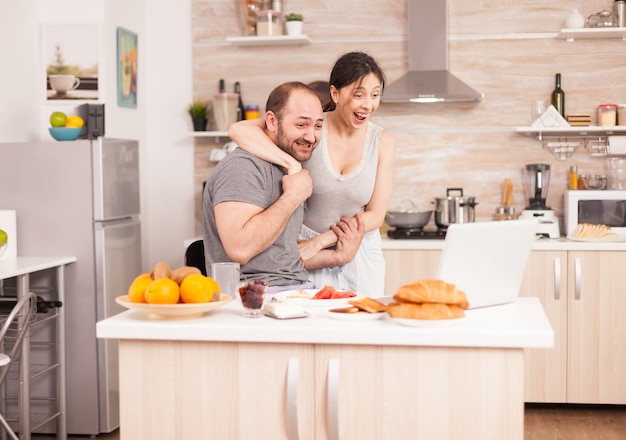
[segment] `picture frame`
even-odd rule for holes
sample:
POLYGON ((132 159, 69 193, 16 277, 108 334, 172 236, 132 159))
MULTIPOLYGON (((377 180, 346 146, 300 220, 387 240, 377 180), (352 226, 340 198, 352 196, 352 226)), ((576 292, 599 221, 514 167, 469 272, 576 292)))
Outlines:
POLYGON ((118 106, 122 107, 137 108, 137 77, 138 43, 138 34, 118 26, 117 31, 117 100, 118 106))
POLYGON ((96 23, 70 23, 57 22, 40 25, 40 38, 42 61, 44 99, 48 102, 86 100, 98 100, 102 91, 99 83, 101 59, 101 37, 100 26, 96 23))

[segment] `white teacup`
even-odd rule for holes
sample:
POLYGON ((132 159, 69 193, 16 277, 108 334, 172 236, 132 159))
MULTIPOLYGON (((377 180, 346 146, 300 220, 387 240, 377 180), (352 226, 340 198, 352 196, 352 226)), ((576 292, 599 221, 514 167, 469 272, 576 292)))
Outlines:
POLYGON ((76 89, 80 83, 80 79, 72 75, 50 75, 49 79, 51 87, 55 90, 58 95, 62 95, 67 93, 67 91, 76 89))

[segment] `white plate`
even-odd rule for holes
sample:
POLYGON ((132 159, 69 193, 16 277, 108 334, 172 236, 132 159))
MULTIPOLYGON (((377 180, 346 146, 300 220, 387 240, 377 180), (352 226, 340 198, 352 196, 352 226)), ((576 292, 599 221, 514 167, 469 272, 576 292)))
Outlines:
POLYGON ((466 318, 449 319, 441 320, 420 320, 416 319, 394 318, 390 318, 392 319, 400 324, 407 326, 415 327, 428 328, 435 328, 455 326, 461 324, 466 318))
POLYGON ((365 312, 349 313, 334 312, 330 310, 326 312, 329 317, 337 320, 350 321, 370 321, 382 319, 388 315, 384 312, 372 313, 365 312))
POLYGON ((288 302, 301 304, 305 307, 329 307, 347 304, 349 300, 357 299, 359 296, 347 298, 333 299, 318 299, 320 300, 311 299, 322 289, 300 289, 294 290, 280 292, 275 295, 276 299, 283 302, 288 302))
POLYGON ((611 237, 605 238, 582 238, 576 237, 572 235, 567 235, 567 239, 574 241, 583 242, 604 243, 621 242, 626 242, 626 236, 611 237))
POLYGON ((158 318, 172 319, 179 318, 193 318, 202 316, 206 312, 213 310, 224 305, 232 300, 232 296, 225 294, 221 294, 219 301, 203 303, 197 303, 161 304, 152 304, 131 302, 127 294, 116 298, 117 303, 129 309, 139 311, 146 313, 151 317, 158 318))

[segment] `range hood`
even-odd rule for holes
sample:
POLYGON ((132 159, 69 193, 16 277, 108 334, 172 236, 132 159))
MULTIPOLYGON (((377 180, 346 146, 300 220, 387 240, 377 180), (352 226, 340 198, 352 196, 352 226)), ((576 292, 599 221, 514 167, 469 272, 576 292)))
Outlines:
POLYGON ((409 62, 409 72, 384 88, 382 102, 393 103, 425 103, 448 102, 478 102, 483 100, 483 94, 476 91, 452 74, 447 69, 447 0, 409 0, 409 38, 408 42, 409 62))

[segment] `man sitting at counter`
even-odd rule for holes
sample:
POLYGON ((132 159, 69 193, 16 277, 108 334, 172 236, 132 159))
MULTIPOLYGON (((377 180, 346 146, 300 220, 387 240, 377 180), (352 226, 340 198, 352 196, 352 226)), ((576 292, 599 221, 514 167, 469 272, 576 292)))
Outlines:
MULTIPOLYGON (((207 269, 215 262, 232 261, 240 263, 242 276, 249 280, 261 279, 269 284, 268 294, 284 290, 314 288, 301 261, 297 240, 303 221, 305 200, 312 194, 312 181, 306 169, 288 176, 282 168, 238 148, 222 159, 208 178, 203 197, 203 237, 207 269)), ((266 104, 265 132, 279 147, 300 162, 309 160, 319 141, 323 122, 321 103, 317 95, 311 88, 300 82, 288 82, 276 87, 270 94, 266 104)), ((310 269, 343 265, 354 258, 364 234, 364 224, 359 214, 352 218, 344 218, 331 228, 338 238, 337 247, 323 251, 306 263, 310 269)))

